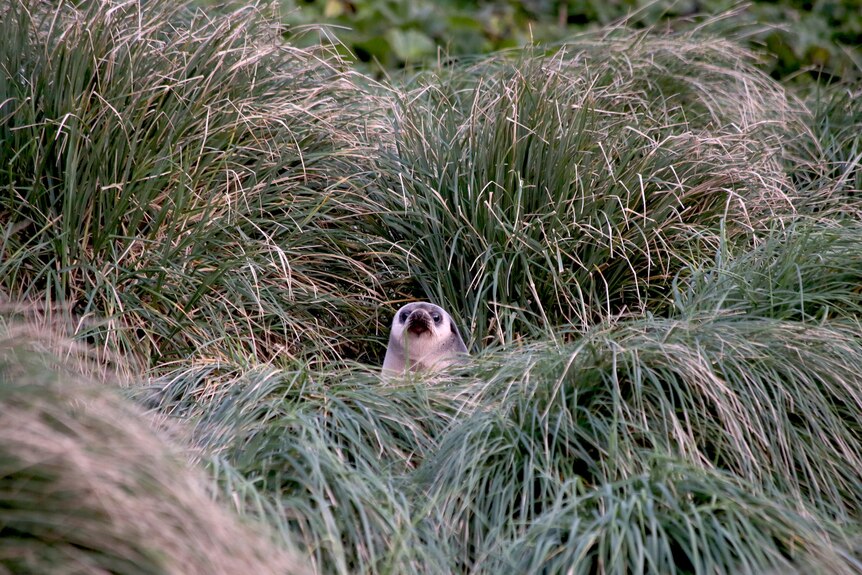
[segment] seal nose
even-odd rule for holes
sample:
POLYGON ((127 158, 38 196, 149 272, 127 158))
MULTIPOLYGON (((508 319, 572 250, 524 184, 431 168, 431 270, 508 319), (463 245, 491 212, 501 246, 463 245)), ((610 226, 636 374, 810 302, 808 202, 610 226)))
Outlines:
POLYGON ((408 331, 416 335, 420 335, 426 332, 430 332, 431 322, 431 317, 425 310, 417 309, 412 312, 408 318, 407 323, 407 327, 408 331))

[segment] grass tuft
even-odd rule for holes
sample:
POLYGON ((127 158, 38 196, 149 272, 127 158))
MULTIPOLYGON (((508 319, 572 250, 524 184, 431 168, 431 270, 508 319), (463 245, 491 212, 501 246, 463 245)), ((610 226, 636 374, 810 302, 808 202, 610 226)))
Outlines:
POLYGON ((675 282, 674 293, 676 312, 684 316, 695 316, 710 313, 783 320, 823 322, 827 320, 840 319, 852 322, 862 314, 862 294, 860 290, 862 263, 859 258, 862 241, 862 229, 854 222, 833 222, 801 218, 785 227, 771 230, 752 247, 745 249, 731 249, 726 241, 719 249, 713 263, 700 267, 683 270, 675 282))
MULTIPOLYGON (((783 506, 851 525, 858 519, 862 489, 862 452, 858 439, 862 424, 862 398, 856 361, 862 342, 858 328, 852 325, 808 325, 797 322, 720 316, 685 320, 636 320, 595 330, 560 350, 546 343, 525 348, 520 354, 504 354, 497 372, 482 389, 483 406, 464 418, 441 438, 439 447, 418 472, 417 479, 440 508, 441 532, 448 532, 466 570, 477 569, 497 552, 496 541, 519 537, 560 500, 566 483, 575 482, 593 490, 653 472, 653 453, 667 454, 703 472, 719 469, 760 493, 779 494, 783 506)), ((729 556, 719 572, 737 572, 729 556)), ((694 565, 693 572, 715 571, 705 562, 694 565)), ((633 563, 623 568, 641 572, 633 563)), ((651 547, 637 553, 658 553, 651 547)))
POLYGON ((351 228, 350 217, 361 217, 365 204, 353 209, 372 177, 367 161, 369 133, 383 133, 383 124, 340 61, 324 51, 301 51, 279 44, 265 15, 252 6, 213 20, 188 4, 89 1, 56 5, 15 0, 3 6, 0 28, 0 222, 0 286, 10 299, 67 304, 83 320, 81 336, 113 349, 139 354, 152 364, 192 354, 222 360, 304 356, 310 349, 329 357, 358 355, 362 349, 348 336, 376 318, 376 305, 384 292, 374 268, 389 257, 379 243, 351 228))
POLYGON ((196 423, 193 437, 224 490, 246 502, 248 513, 276 523, 286 539, 302 542, 318 572, 447 572, 450 553, 439 546, 423 515, 434 508, 416 499, 408 476, 437 445, 437 437, 466 405, 467 399, 451 390, 428 387, 422 380, 383 387, 376 375, 357 373, 352 370, 316 372, 308 370, 287 371, 270 367, 248 371, 202 366, 179 371, 161 378, 166 387, 160 393, 162 410, 196 423))
MULTIPOLYGON (((758 493, 722 474, 666 463, 657 465, 648 473, 619 482, 588 488, 575 484, 517 540, 500 545, 499 555, 506 558, 483 571, 529 573, 566 571, 573 574, 602 573, 810 573, 814 572, 857 573, 862 564, 852 559, 845 549, 836 549, 821 526, 791 509, 775 503, 768 495, 758 493)), ((834 529, 831 536, 841 540, 834 529)))
POLYGON ((78 375, 75 367, 66 367, 55 354, 39 351, 43 337, 22 338, 23 328, 0 332, 0 540, 0 569, 10 572, 99 574, 190 573, 309 573, 298 559, 273 545, 214 502, 199 476, 182 461, 181 453, 151 431, 147 418, 110 390, 78 375))
POLYGON ((474 64, 420 74, 404 94, 397 112, 397 144, 403 168, 387 199, 390 212, 383 220, 395 239, 411 252, 410 273, 424 291, 470 320, 475 339, 508 343, 527 335, 551 336, 562 323, 582 329, 615 315, 661 311, 667 304, 668 285, 678 269, 701 262, 717 248, 722 220, 734 237, 764 227, 768 218, 791 211, 793 205, 777 155, 782 131, 797 115, 780 88, 752 66, 749 55, 731 43, 707 36, 662 36, 613 30, 566 45, 551 54, 500 55, 474 64))

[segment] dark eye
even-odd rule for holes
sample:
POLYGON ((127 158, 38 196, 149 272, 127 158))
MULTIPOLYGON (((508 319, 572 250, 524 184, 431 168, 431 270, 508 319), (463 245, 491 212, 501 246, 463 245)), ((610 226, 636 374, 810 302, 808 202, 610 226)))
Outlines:
POLYGON ((401 323, 404 323, 407 319, 409 314, 407 313, 409 312, 404 311, 399 315, 399 319, 401 323))
POLYGON ((432 318, 435 323, 440 323, 440 322, 442 318, 440 314, 435 312, 436 313, 432 313, 432 318))

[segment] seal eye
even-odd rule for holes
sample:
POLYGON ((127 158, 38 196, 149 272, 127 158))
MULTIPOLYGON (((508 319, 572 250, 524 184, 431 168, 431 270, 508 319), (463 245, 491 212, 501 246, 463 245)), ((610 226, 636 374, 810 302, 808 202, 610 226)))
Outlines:
POLYGON ((433 321, 437 324, 439 324, 442 318, 440 314, 435 312, 436 313, 432 313, 432 317, 433 321))
POLYGON ((409 315, 408 312, 404 311, 399 315, 399 319, 401 323, 404 323, 407 319, 409 315))

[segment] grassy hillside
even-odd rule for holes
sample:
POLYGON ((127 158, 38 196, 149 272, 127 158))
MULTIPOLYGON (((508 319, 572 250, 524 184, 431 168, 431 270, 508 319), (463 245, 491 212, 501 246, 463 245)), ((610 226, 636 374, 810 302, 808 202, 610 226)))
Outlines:
POLYGON ((544 51, 510 51, 404 75, 381 84, 356 72, 328 47, 298 48, 283 42, 272 10, 249 7, 224 15, 160 0, 63 4, 2 0, 0 6, 0 398, 4 423, 0 552, 1 569, 54 571, 72 559, 79 573, 301 572, 303 561, 319 573, 862 573, 862 291, 862 135, 862 85, 841 82, 804 94, 790 91, 756 68, 754 55, 707 27, 682 33, 607 28, 544 51), (430 299, 448 308, 469 337, 471 364, 443 376, 382 382, 377 373, 393 311, 411 299, 430 299), (74 347, 37 336, 43 329, 72 339, 74 347))

